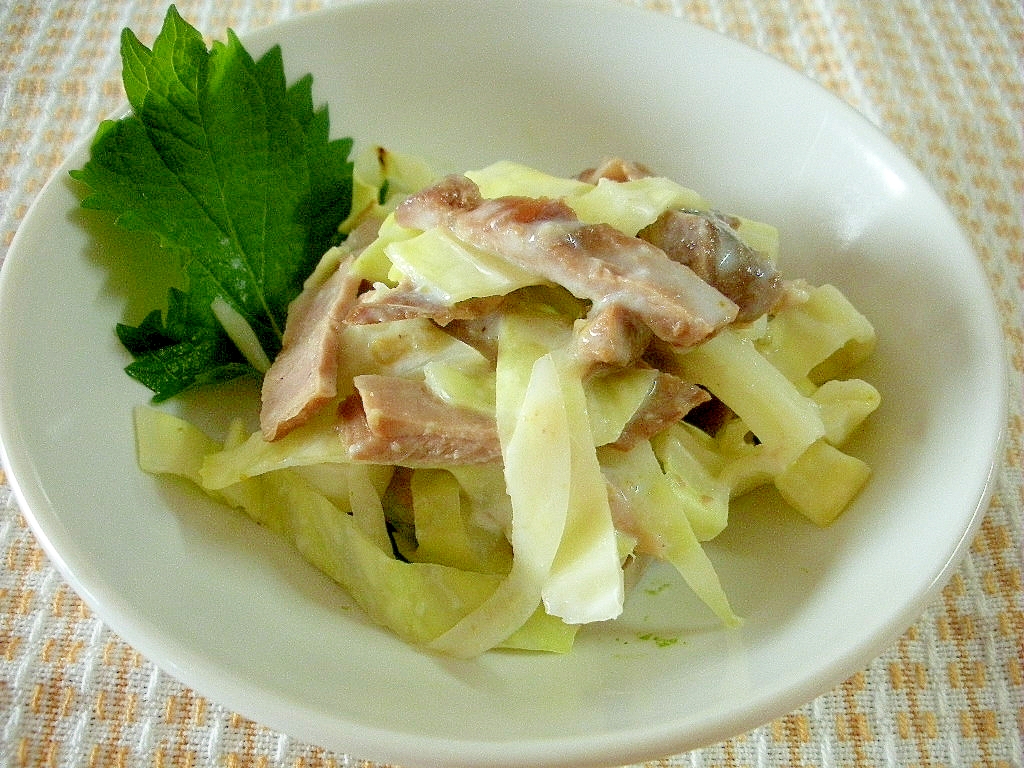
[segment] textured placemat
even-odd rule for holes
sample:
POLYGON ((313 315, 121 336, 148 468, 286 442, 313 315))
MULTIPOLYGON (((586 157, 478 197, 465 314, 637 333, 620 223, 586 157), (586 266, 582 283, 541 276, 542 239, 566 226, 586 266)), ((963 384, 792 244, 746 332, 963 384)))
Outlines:
MULTIPOLYGON (((682 0, 647 3, 659 12, 680 15, 766 51, 816 80, 860 111, 896 142, 927 176, 957 216, 985 265, 1005 327, 1012 393, 1008 437, 997 492, 969 553, 940 596, 908 631, 865 670, 793 713, 721 744, 656 763, 695 766, 1021 766, 1024 725, 1024 592, 1021 585, 1024 419, 1024 11, 1019 0, 868 2, 829 0, 682 0)), ((83 605, 39 550, 4 479, 0 484, 0 766, 374 766, 351 756, 329 753, 253 723, 191 692, 119 639, 83 605)), ((150 41, 163 19, 167 3, 154 0, 0 1, 0 260, 33 199, 72 146, 91 135, 97 122, 122 102, 118 34, 127 25, 150 41)), ((309 2, 181 0, 181 14, 210 36, 222 38, 226 26, 241 32, 331 3, 309 2)))

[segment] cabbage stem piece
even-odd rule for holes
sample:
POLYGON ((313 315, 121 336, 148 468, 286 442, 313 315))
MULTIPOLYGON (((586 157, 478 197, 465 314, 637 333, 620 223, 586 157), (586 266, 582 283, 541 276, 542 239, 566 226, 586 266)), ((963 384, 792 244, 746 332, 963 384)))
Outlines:
POLYGON ((727 328, 700 345, 676 356, 675 361, 679 374, 685 379, 704 386, 735 413, 747 427, 775 456, 784 467, 826 432, 816 403, 803 395, 796 386, 761 354, 752 342, 727 328))
POLYGON ((346 352, 339 364, 338 379, 339 397, 353 392, 353 379, 360 374, 378 374, 409 378, 420 376, 425 365, 449 365, 468 373, 491 367, 489 361, 476 349, 441 329, 427 318, 416 317, 388 322, 343 326, 340 342, 346 352))
POLYGON ((806 301, 784 308, 768 322, 767 334, 757 344, 763 355, 791 381, 798 383, 808 380, 817 384, 835 378, 866 357, 874 349, 875 333, 872 325, 836 287, 827 284, 811 289, 806 301))
POLYGON ((148 406, 138 406, 133 410, 138 463, 143 471, 153 474, 169 474, 183 477, 197 484, 201 484, 201 473, 204 457, 220 450, 220 445, 192 424, 165 412, 148 406))
POLYGON ((263 348, 255 332, 244 316, 219 295, 211 304, 211 310, 215 317, 236 347, 250 365, 261 373, 266 373, 270 366, 271 362, 263 348))
POLYGON ((380 218, 391 212, 404 196, 427 186, 436 179, 436 173, 421 159, 414 156, 395 152, 378 145, 367 145, 356 155, 353 163, 352 188, 352 197, 349 216, 337 227, 340 232, 348 234, 360 223, 368 218, 380 218))
POLYGON ((835 446, 841 446, 849 437, 880 404, 881 397, 877 389, 867 382, 860 379, 839 380, 835 379, 825 382, 810 396, 819 406, 826 432, 825 437, 829 443, 835 446))
POLYGON ((422 230, 400 226, 395 220, 394 213, 389 213, 384 219, 380 225, 376 239, 363 249, 355 259, 350 269, 352 273, 372 283, 389 283, 389 275, 392 265, 386 254, 386 250, 391 244, 415 237, 420 234, 422 230))
POLYGON ((587 409, 595 447, 616 441, 621 435, 626 426, 646 400, 655 386, 657 371, 652 368, 625 368, 589 375, 584 384, 587 403, 587 409))
POLYGON ((473 522, 468 504, 464 504, 459 483, 452 473, 438 469, 417 469, 412 472, 411 489, 416 539, 418 546, 410 559, 448 565, 466 570, 507 575, 511 565, 511 553, 508 543, 500 532, 488 531, 473 522))
POLYGON ((508 196, 543 197, 555 199, 574 196, 593 188, 591 184, 575 179, 555 176, 524 165, 508 161, 498 161, 481 169, 467 172, 465 175, 479 187, 481 195, 486 198, 494 198, 508 196))
POLYGON ((268 442, 258 430, 238 445, 205 456, 200 471, 200 484, 210 490, 221 489, 246 479, 277 469, 324 464, 348 463, 349 459, 347 447, 339 437, 334 426, 333 408, 325 408, 323 413, 279 439, 268 442))
POLYGON ((813 444, 795 461, 774 479, 776 488, 790 506, 820 526, 826 526, 833 522, 850 503, 870 477, 871 471, 866 463, 841 451, 826 441, 822 440, 813 444))
POLYGON ((349 498, 349 506, 352 516, 369 541, 373 542, 381 551, 391 555, 393 548, 387 530, 381 499, 371 479, 367 465, 353 464, 347 467, 349 498))
POLYGON ((424 382, 433 394, 452 406, 466 408, 493 416, 495 410, 495 373, 486 365, 476 370, 467 370, 469 366, 456 366, 444 361, 431 361, 423 366, 424 382))
POLYGON ((565 405, 570 453, 570 495, 565 527, 556 557, 541 595, 548 612, 571 624, 580 624, 617 618, 622 612, 624 597, 623 571, 605 481, 598 461, 588 417, 581 370, 563 357, 558 367, 559 383, 565 405))
POLYGON ((708 452, 701 449, 687 425, 679 423, 663 431, 651 439, 652 446, 670 484, 699 541, 707 541, 718 535, 727 525, 729 512, 730 490, 700 458, 708 452))
MULTIPOLYGON (((515 392, 508 392, 509 401, 521 403, 514 425, 502 447, 506 483, 513 509, 510 540, 514 551, 510 573, 489 598, 456 625, 429 644, 431 648, 458 657, 469 658, 497 645, 525 623, 540 605, 542 589, 551 571, 565 524, 569 505, 571 467, 568 417, 555 363, 550 353, 538 358, 533 365, 525 390, 520 398, 515 392)), ((499 377, 498 402, 506 401, 501 387, 503 380, 515 387, 515 377, 499 377)))

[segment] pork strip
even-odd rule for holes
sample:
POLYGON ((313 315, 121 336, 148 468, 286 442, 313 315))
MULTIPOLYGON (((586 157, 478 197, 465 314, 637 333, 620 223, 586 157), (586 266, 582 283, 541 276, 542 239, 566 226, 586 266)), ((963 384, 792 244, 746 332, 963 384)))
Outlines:
POLYGON ((446 303, 407 283, 399 283, 396 287, 378 286, 361 294, 346 317, 346 322, 355 325, 368 324, 421 317, 431 319, 443 328, 456 320, 471 320, 493 313, 503 301, 503 296, 493 296, 474 298, 454 303, 446 303))
POLYGON ((440 225, 449 228, 456 237, 552 282, 560 284, 576 296, 591 300, 597 310, 607 303, 617 304, 636 315, 655 335, 677 347, 690 347, 700 342, 734 319, 739 308, 728 298, 700 278, 689 267, 669 258, 660 248, 604 224, 583 224, 568 205, 559 200, 512 197, 482 199, 475 183, 463 176, 449 176, 430 188, 405 200, 396 211, 396 220, 403 226, 425 229, 440 225))
POLYGON ((764 255, 745 244, 736 233, 731 219, 713 212, 680 210, 670 210, 661 215, 655 222, 639 232, 637 236, 660 248, 672 259, 689 267, 698 275, 738 305, 739 311, 736 319, 741 322, 748 322, 758 318, 773 307, 782 295, 783 282, 780 274, 764 255))
POLYGON ((501 454, 494 418, 478 412, 449 405, 436 396, 421 381, 374 374, 355 376, 356 393, 345 400, 339 408, 338 428, 349 449, 352 460, 412 467, 432 467, 484 463, 500 460, 501 454))
POLYGON ((355 302, 361 279, 349 274, 350 256, 319 286, 309 286, 290 304, 281 349, 264 377, 261 395, 260 424, 263 437, 270 442, 279 438, 305 422, 322 407, 336 396, 340 330, 346 316, 355 302))
POLYGON ((710 395, 701 387, 685 381, 671 374, 659 371, 652 388, 642 405, 627 423, 619 437, 611 444, 615 447, 624 450, 629 450, 641 440, 652 437, 671 425, 678 422, 694 408, 710 400, 710 395))

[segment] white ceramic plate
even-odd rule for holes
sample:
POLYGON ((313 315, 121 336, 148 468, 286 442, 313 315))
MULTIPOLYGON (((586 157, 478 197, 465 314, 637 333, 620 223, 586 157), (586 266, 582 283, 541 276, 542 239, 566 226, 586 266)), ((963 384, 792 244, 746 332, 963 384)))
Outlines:
POLYGON ((136 469, 130 413, 148 394, 121 372, 127 358, 112 334, 113 323, 150 305, 131 297, 122 264, 133 258, 131 238, 81 211, 66 172, 87 159, 80 148, 39 196, 10 249, 0 285, 0 431, 9 478, 42 546, 77 592, 117 633, 164 669, 212 699, 296 737, 361 757, 413 766, 543 766, 634 762, 715 742, 787 713, 862 668, 918 616, 959 562, 987 501, 1004 420, 1005 398, 1000 331, 981 269, 951 215, 915 169, 870 125, 817 86, 775 61, 694 26, 613 4, 567 0, 499 0, 482 7, 474 0, 359 3, 292 21, 247 37, 254 54, 280 42, 291 78, 313 72, 316 100, 330 104, 333 132, 433 158, 446 170, 473 168, 505 157, 570 174, 611 153, 637 159, 699 190, 723 209, 774 222, 781 228, 786 274, 837 283, 876 325, 881 343, 865 375, 880 388, 884 403, 852 449, 875 467, 874 479, 847 514, 829 530, 817 530, 765 498, 746 504, 710 551, 745 626, 725 632, 697 608, 682 585, 639 591, 622 621, 582 632, 574 652, 564 657, 493 653, 469 662, 447 660, 407 646, 363 619, 345 596, 273 537, 178 485, 155 481, 136 469))

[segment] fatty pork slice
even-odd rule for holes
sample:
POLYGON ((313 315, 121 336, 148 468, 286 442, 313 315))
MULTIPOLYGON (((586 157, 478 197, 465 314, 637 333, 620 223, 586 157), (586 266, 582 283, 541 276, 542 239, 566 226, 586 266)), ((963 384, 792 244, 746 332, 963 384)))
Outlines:
POLYGON ((334 272, 320 285, 308 285, 290 305, 281 350, 265 375, 261 394, 260 425, 264 440, 274 441, 307 421, 321 408, 337 396, 337 379, 340 331, 346 316, 355 302, 361 279, 349 273, 350 258, 342 261, 334 272))
POLYGON ((650 242, 665 252, 670 258, 691 268, 695 273, 730 299, 739 307, 737 322, 750 322, 772 309, 782 296, 784 287, 780 273, 764 255, 745 244, 735 232, 733 220, 715 212, 674 209, 666 212, 656 221, 638 233, 638 237, 650 242))
POLYGON ((653 335, 650 330, 635 314, 616 304, 604 304, 589 313, 586 319, 578 325, 574 338, 574 354, 585 366, 585 371, 600 366, 615 366, 626 367, 636 363, 648 346, 653 335))
POLYGON ((442 225, 463 241, 497 255, 538 277, 560 284, 576 296, 593 302, 593 313, 611 304, 620 306, 642 321, 655 335, 674 346, 684 348, 698 344, 734 319, 739 308, 685 265, 670 259, 659 247, 604 224, 583 224, 563 201, 543 198, 507 197, 483 199, 477 186, 465 176, 450 176, 404 201, 395 212, 397 223, 422 230, 442 225))
POLYGON ((487 463, 501 460, 501 453, 494 417, 473 410, 452 406, 440 399, 421 381, 377 374, 367 374, 354 377, 355 392, 339 406, 338 428, 353 460, 410 467, 437 467, 487 463))
POLYGON ((626 424, 621 434, 611 445, 622 450, 629 450, 642 440, 649 439, 673 424, 678 422, 693 409, 711 399, 707 391, 666 372, 659 371, 649 394, 644 402, 633 416, 626 424))
POLYGON ((428 318, 444 328, 455 321, 473 320, 493 313, 501 303, 504 297, 492 296, 470 299, 454 303, 447 303, 424 292, 406 281, 393 288, 379 286, 362 293, 347 316, 346 322, 357 325, 417 318, 428 318))

